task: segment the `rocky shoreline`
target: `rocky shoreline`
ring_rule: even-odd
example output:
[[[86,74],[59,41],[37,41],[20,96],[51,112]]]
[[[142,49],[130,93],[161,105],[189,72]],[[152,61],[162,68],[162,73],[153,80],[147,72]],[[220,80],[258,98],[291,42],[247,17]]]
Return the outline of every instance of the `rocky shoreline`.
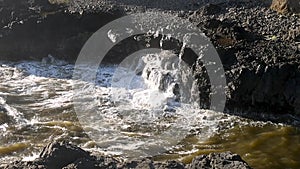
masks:
[[[85,1],[80,0],[0,0],[0,60],[18,61],[23,60],[41,60],[50,54],[58,58],[72,62],[75,61],[81,48],[88,38],[102,26],[113,20],[134,12],[155,11],[171,12],[194,23],[209,37],[219,53],[225,70],[227,82],[227,99],[226,112],[240,115],[259,120],[270,120],[299,126],[300,109],[300,17],[296,14],[287,13],[283,15],[270,9],[271,2],[258,0],[228,1],[217,0],[210,4],[205,1],[169,0],[158,3],[154,1],[140,0],[107,1],[89,0]],[[204,155],[195,158],[191,164],[187,165],[173,161],[162,163],[154,162],[150,159],[143,159],[126,162],[122,162],[110,157],[96,157],[77,147],[66,143],[50,143],[42,152],[39,158],[32,162],[17,161],[2,168],[110,168],[189,168],[251,168],[239,156],[228,152],[224,153]],[[133,51],[140,49],[144,44],[138,44],[130,38],[126,43],[120,44],[108,54],[108,62],[119,60]],[[200,90],[210,85],[205,83],[200,86]],[[279,5],[273,4],[273,9]],[[171,47],[179,47],[175,45]]]
[[[17,161],[7,165],[0,165],[0,168],[7,169],[17,169],[21,168],[32,169],[97,169],[204,169],[215,168],[248,169],[252,168],[238,155],[230,152],[218,153],[212,153],[208,155],[202,155],[194,158],[191,164],[186,165],[180,162],[176,161],[159,162],[155,162],[149,158],[140,159],[128,161],[121,161],[115,158],[106,156],[95,156],[88,152],[74,145],[64,142],[53,142],[44,147],[38,158],[33,161],[25,162],[21,161]]]
[[[60,59],[75,61],[81,48],[90,35],[107,23],[115,19],[130,13],[147,11],[167,11],[189,20],[194,23],[209,37],[219,53],[225,70],[227,82],[227,99],[226,112],[237,114],[251,118],[293,124],[293,119],[300,117],[300,68],[300,44],[300,24],[299,15],[289,13],[282,15],[270,9],[271,2],[258,0],[230,1],[208,1],[214,4],[209,4],[205,1],[193,1],[152,2],[127,0],[121,1],[103,1],[91,0],[87,1],[75,0],[42,0],[38,1],[30,0],[1,0],[0,5],[0,27],[0,46],[1,60],[11,60],[15,61],[29,59],[40,60],[50,54]],[[133,52],[145,47],[145,44],[138,44],[132,38],[120,44],[107,54],[108,62],[116,62]],[[199,89],[205,91],[209,85],[206,81]],[[209,91],[203,98],[209,101]],[[277,7],[274,2],[273,8]],[[267,116],[261,112],[267,113]]]

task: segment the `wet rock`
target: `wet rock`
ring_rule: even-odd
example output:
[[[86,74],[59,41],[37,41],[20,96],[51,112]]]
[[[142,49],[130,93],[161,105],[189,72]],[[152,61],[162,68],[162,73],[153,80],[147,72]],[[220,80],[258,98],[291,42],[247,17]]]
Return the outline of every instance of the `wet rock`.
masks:
[[[0,168],[7,169],[19,169],[23,168],[30,169],[45,169],[46,167],[46,166],[39,164],[38,164],[34,162],[29,162],[15,161],[17,162],[12,162],[11,164],[3,166],[0,166]]]
[[[79,159],[72,163],[67,165],[68,166],[63,167],[63,169],[87,169],[85,168],[92,169],[106,168],[110,169],[108,168],[114,169],[112,168],[117,168],[118,161],[115,160],[115,159],[108,157],[95,157],[93,156],[89,158],[83,158]]]
[[[78,147],[64,142],[53,142],[46,146],[41,153],[40,158],[30,162],[17,161],[2,167],[2,168],[7,169],[27,168],[32,169],[61,169],[59,168],[68,169],[130,169],[194,169],[223,168],[244,169],[248,169],[250,168],[247,163],[243,161],[239,155],[228,152],[222,153],[214,153],[207,155],[203,155],[195,158],[190,165],[185,165],[182,163],[176,161],[156,162],[146,158],[122,162],[110,157],[102,156],[98,156],[98,157],[90,155],[90,153],[85,151]]]
[[[7,115],[7,111],[1,104],[0,106],[0,125],[7,123],[11,120],[9,116]]]
[[[118,168],[123,169],[131,168],[134,169],[185,169],[185,165],[179,162],[174,161],[160,162],[153,162],[152,160],[148,159],[141,159],[143,160],[138,160],[127,162],[125,164],[118,166]]]
[[[41,160],[46,167],[47,165],[47,168],[61,168],[69,164],[78,160],[79,159],[87,159],[90,157],[89,153],[85,151],[80,148],[70,144],[62,142],[61,143],[57,142],[55,142],[46,146],[42,151],[40,155]]]
[[[189,166],[188,164],[188,169],[208,169],[213,168],[239,169],[250,169],[251,167],[244,161],[242,159],[239,155],[230,153],[231,152],[225,152],[223,153],[212,153],[208,155],[202,155],[193,159],[192,163]]]
[[[300,5],[299,1],[295,0],[273,0],[271,7],[271,9],[272,9],[280,13],[289,13],[287,12],[296,13],[300,13]]]

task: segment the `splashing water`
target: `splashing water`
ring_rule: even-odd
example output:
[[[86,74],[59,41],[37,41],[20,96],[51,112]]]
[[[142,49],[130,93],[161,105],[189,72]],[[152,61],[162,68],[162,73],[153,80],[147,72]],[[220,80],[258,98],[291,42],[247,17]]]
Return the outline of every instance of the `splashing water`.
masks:
[[[34,145],[48,142],[52,140],[62,140],[66,139],[83,144],[90,142],[89,136],[98,136],[91,137],[103,153],[116,155],[121,154],[130,158],[144,156],[150,156],[170,150],[181,139],[192,133],[190,131],[197,128],[205,128],[201,137],[204,140],[218,129],[217,120],[224,120],[221,113],[197,109],[197,105],[190,104],[193,98],[190,92],[186,93],[186,87],[190,87],[193,80],[188,65],[181,65],[182,70],[178,69],[180,63],[177,56],[170,51],[160,51],[156,53],[148,54],[137,53],[137,62],[128,69],[125,61],[118,66],[112,65],[103,66],[99,68],[96,79],[96,84],[71,79],[75,66],[52,58],[51,62],[47,62],[48,57],[41,62],[31,61],[26,61],[15,63],[3,63],[0,67],[2,75],[0,85],[0,113],[1,117],[0,130],[2,136],[1,144],[14,148],[8,150],[15,151],[17,146],[19,151],[31,146],[25,154],[31,156],[40,149]],[[82,104],[82,111],[87,123],[79,123],[72,107],[74,103]],[[72,87],[75,84],[83,86],[83,93],[72,93]],[[83,65],[81,69],[89,69]],[[2,152],[10,152],[7,150]]]
[[[226,117],[221,113],[199,109],[198,102],[199,93],[196,92],[192,72],[188,66],[183,63],[177,55],[170,51],[159,51],[155,53],[150,53],[146,51],[139,51],[126,59],[115,68],[110,77],[111,88],[98,87],[102,84],[94,85],[87,82],[81,82],[78,84],[82,90],[79,92],[75,93],[74,99],[80,113],[77,113],[81,123],[88,135],[105,151],[125,155],[130,158],[156,155],[169,150],[181,140],[194,131],[202,129],[201,139],[205,140],[217,130],[219,121],[227,121],[231,119]]]
[[[11,63],[0,63],[0,160],[11,162],[11,158],[28,156],[36,158],[41,147],[53,140],[68,140],[92,151],[96,151],[104,154],[120,155],[127,158],[157,155],[157,159],[169,159],[209,152],[233,150],[259,164],[260,157],[274,163],[274,159],[285,164],[300,165],[297,161],[298,154],[296,141],[300,139],[299,130],[292,128],[270,123],[258,122],[254,125],[251,121],[213,111],[199,109],[199,94],[190,69],[182,60],[183,51],[186,46],[197,48],[200,60],[210,55],[206,51],[210,46],[205,43],[190,44],[194,34],[179,33],[174,37],[184,42],[179,57],[170,51],[146,52],[136,53],[118,65],[102,65],[92,83],[87,81],[71,79],[74,74],[74,65],[56,59],[50,55],[40,62],[26,61]],[[170,40],[172,32],[186,26],[189,30],[194,31],[191,23],[182,22],[171,15],[162,18],[160,14],[156,17],[164,20],[153,20],[151,14],[147,13],[136,19],[143,22],[137,26],[155,37],[161,35],[160,48],[165,40]],[[103,34],[114,44],[119,43],[123,33],[116,28],[110,28]],[[213,60],[204,63],[205,66],[212,67],[214,71],[219,71],[217,63]],[[128,35],[135,33],[135,29],[128,25],[124,32]],[[89,72],[90,67],[83,64],[76,67],[84,72]],[[270,144],[261,144],[270,141],[275,144],[275,151],[270,152]],[[72,91],[74,85],[81,89],[74,93]],[[282,156],[288,157],[290,161],[277,158]],[[88,73],[79,74],[75,76],[89,76]],[[79,108],[75,114],[74,103]],[[149,25],[154,25],[155,29],[150,29]],[[279,145],[283,151],[277,151]],[[253,148],[259,149],[252,153]],[[24,158],[25,161],[33,158]],[[79,123],[78,118],[83,120]],[[239,139],[241,134],[243,140]],[[264,165],[268,164],[263,161]]]
[[[100,147],[109,152],[115,152],[131,157],[152,156],[169,150],[181,140],[191,133],[190,131],[202,128],[202,140],[206,138],[217,130],[219,119],[227,120],[222,113],[198,109],[199,95],[192,71],[182,60],[184,50],[188,45],[197,54],[201,54],[204,65],[209,62],[211,71],[206,71],[212,79],[211,83],[221,91],[213,92],[211,101],[216,110],[223,111],[225,96],[224,88],[225,84],[225,76],[218,76],[224,72],[222,65],[218,56],[211,43],[196,26],[186,20],[181,19],[171,14],[147,12],[139,14],[122,17],[102,27],[88,40],[82,49],[76,62],[74,76],[74,107],[80,122],[87,133]],[[163,35],[160,43],[162,47],[164,39],[175,38],[183,43],[179,57],[170,51],[149,52],[143,53],[135,53],[125,59],[109,76],[112,88],[103,88],[101,84],[97,84],[96,71],[101,61],[97,60],[119,42],[129,37],[135,37],[138,42],[140,34],[146,34],[145,38],[146,46],[150,47],[151,36],[157,37]],[[216,92],[219,96],[214,98]],[[95,44],[103,44],[98,46]]]
[[[71,140],[83,143],[89,138],[82,133],[87,134],[100,147],[102,152],[110,154],[121,154],[130,158],[156,155],[171,150],[181,140],[190,135],[196,134],[201,131],[200,140],[205,140],[219,129],[221,122],[227,125],[226,121],[232,121],[233,117],[217,112],[199,109],[198,103],[200,99],[192,72],[189,67],[182,60],[183,49],[188,45],[193,47],[190,43],[194,37],[203,36],[200,32],[190,33],[196,31],[189,22],[179,22],[178,18],[169,15],[162,20],[160,15],[149,13],[135,17],[135,21],[143,21],[132,28],[128,26],[125,30],[125,34],[134,34],[137,28],[154,35],[164,34],[163,39],[169,39],[171,33],[181,30],[174,37],[184,42],[179,57],[170,51],[160,51],[149,53],[135,53],[118,65],[107,65],[99,68],[96,77],[91,77],[90,73],[93,66],[85,65],[76,65],[79,73],[74,72],[74,66],[62,61],[56,60],[51,54],[40,62],[30,62],[10,63],[1,67],[11,77],[0,82],[5,92],[1,93],[0,97],[5,98],[1,103],[8,112],[8,116],[18,119],[25,119],[25,121],[17,121],[11,124],[3,122],[3,132],[7,135],[3,142],[16,133],[13,125],[20,125],[20,129],[17,129],[24,141],[28,141],[25,136],[28,130],[35,136],[31,140],[37,139],[39,131],[45,131],[44,139],[61,139],[71,137]],[[109,40],[113,45],[122,39],[122,32],[116,28],[110,28],[103,33]],[[204,36],[203,42],[194,46],[197,52],[207,56],[207,40]],[[187,27],[187,32],[181,32],[183,27]],[[73,86],[81,90],[71,91]],[[8,105],[12,105],[16,108],[9,109]],[[152,29],[150,25],[154,25],[157,29]],[[87,78],[93,81],[80,80]],[[76,116],[72,106],[76,108]],[[71,79],[72,76],[81,77]]]
[[[124,62],[119,66],[111,65],[102,66],[97,73],[96,85],[92,85],[87,82],[73,80],[69,78],[73,73],[74,65],[68,64],[61,64],[26,61],[15,63],[0,63],[0,106],[0,132],[1,136],[0,157],[2,162],[9,162],[16,158],[27,160],[38,157],[38,153],[43,146],[52,140],[67,140],[80,145],[84,148],[93,151],[125,157],[147,156],[159,154],[155,159],[172,159],[202,153],[231,150],[239,153],[257,169],[261,163],[260,157],[270,161],[274,166],[292,164],[294,165],[297,158],[296,144],[299,139],[299,130],[269,123],[255,122],[211,111],[198,109],[196,105],[181,101],[177,104],[178,95],[174,94],[174,83],[183,84],[178,82],[178,76],[175,77],[176,65],[172,66],[163,64],[158,60],[167,55],[175,55],[167,51],[155,53],[139,54],[135,65]],[[93,122],[82,128],[73,109],[72,99],[77,97],[72,93],[72,84],[80,84],[90,90],[90,94],[81,96],[81,103],[86,103],[82,111],[91,113],[86,117]],[[159,104],[146,104],[155,100],[144,97],[145,91],[155,90],[163,98]],[[100,133],[98,139],[91,140],[85,133]],[[156,68],[152,73],[158,73],[162,76],[146,76],[152,67]],[[112,96],[113,92],[123,92],[119,100]],[[276,160],[282,156],[288,157],[291,162],[287,162],[283,160]],[[268,153],[274,146],[283,150],[279,152],[275,151]],[[160,87],[159,79],[166,84]],[[170,73],[169,78],[163,78],[166,73]],[[267,145],[263,144],[270,141],[276,143]],[[239,132],[231,133],[231,127]],[[255,152],[251,153],[254,145]],[[160,137],[160,133],[167,133]],[[241,141],[240,135],[245,139]],[[81,69],[87,69],[84,65]]]

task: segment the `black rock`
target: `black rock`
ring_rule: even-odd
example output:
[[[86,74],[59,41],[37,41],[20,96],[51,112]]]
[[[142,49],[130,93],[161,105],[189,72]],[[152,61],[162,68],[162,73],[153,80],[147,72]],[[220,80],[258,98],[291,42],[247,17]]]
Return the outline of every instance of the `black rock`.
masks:
[[[197,14],[206,15],[212,15],[220,13],[222,8],[221,7],[221,6],[214,4],[208,4],[202,7],[196,12]]]
[[[98,30],[102,26],[111,21],[119,17],[124,15],[120,8],[104,8],[91,9],[82,14],[80,11],[70,11],[71,4],[56,4],[51,3],[47,0],[5,0],[0,2],[0,46],[1,60],[16,60],[32,59],[39,60],[51,54],[60,59],[74,61],[77,57],[82,47],[91,34]]]
[[[40,159],[44,165],[48,168],[61,168],[71,163],[75,162],[79,159],[89,159],[90,157],[89,153],[76,146],[67,143],[61,142],[53,142],[55,143],[48,144],[43,150],[40,154]]]
[[[31,162],[27,162],[17,161],[2,167],[2,168],[7,169],[17,169],[21,168],[36,169],[100,169],[196,169],[221,168],[244,169],[248,169],[250,168],[247,163],[243,161],[239,155],[233,154],[229,152],[221,153],[214,153],[207,155],[203,155],[195,158],[190,165],[184,165],[183,163],[175,161],[155,162],[147,158],[128,161],[122,162],[110,157],[102,156],[98,156],[98,157],[90,155],[90,153],[85,151],[78,147],[64,142],[54,142],[47,145],[43,150],[39,158]]]
[[[228,169],[250,169],[251,167],[244,161],[242,159],[239,155],[230,153],[231,152],[226,152],[222,153],[212,153],[208,155],[202,155],[193,159],[192,163],[186,168],[191,169],[209,169],[213,168]]]
[[[0,125],[1,125],[8,122],[9,120],[10,122],[10,118],[7,114],[7,110],[1,105],[0,106]]]
[[[231,1],[231,3],[222,3],[222,12],[212,15],[205,15],[200,12],[196,12],[189,17],[190,21],[197,23],[199,28],[209,37],[216,48],[225,70],[227,85],[227,97],[226,108],[227,112],[234,113],[240,115],[242,111],[244,116],[250,118],[268,120],[279,122],[287,122],[278,120],[284,114],[290,113],[297,116],[300,115],[298,103],[300,99],[298,94],[299,78],[299,68],[300,60],[298,38],[300,32],[296,25],[300,25],[300,20],[298,15],[292,15],[280,16],[258,1],[241,2]],[[264,119],[264,113],[274,115],[275,119]],[[250,112],[261,112],[256,114]]]

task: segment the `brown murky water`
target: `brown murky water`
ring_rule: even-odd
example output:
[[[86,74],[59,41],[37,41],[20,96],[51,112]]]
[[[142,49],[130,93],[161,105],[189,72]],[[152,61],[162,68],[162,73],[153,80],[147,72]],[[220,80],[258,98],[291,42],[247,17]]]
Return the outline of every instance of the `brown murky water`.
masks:
[[[223,131],[220,133],[213,136],[206,141],[199,143],[197,137],[189,137],[184,142],[184,147],[179,151],[188,152],[194,149],[192,153],[181,155],[174,153],[155,157],[159,160],[160,158],[167,159],[180,159],[184,162],[187,163],[191,162],[192,158],[198,155],[214,152],[219,152],[230,151],[238,154],[254,168],[260,169],[271,168],[277,169],[288,168],[300,168],[300,129],[289,126],[285,126],[272,124],[264,124],[266,125],[256,126],[249,125],[243,126],[236,126],[232,129]]]

